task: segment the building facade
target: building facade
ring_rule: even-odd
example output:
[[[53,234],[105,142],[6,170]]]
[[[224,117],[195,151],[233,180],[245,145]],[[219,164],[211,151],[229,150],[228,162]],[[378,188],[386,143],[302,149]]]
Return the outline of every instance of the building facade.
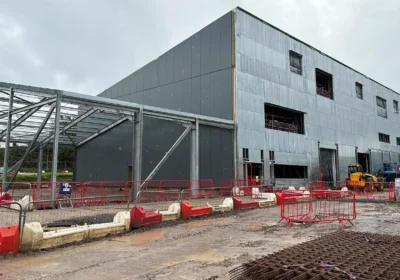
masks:
[[[374,173],[383,168],[383,163],[398,163],[400,155],[399,108],[399,94],[247,12],[240,8],[236,8],[134,73],[102,92],[100,96],[176,110],[233,120],[237,124],[234,132],[218,128],[201,127],[200,140],[200,179],[220,180],[246,176],[250,173],[268,180],[273,179],[277,185],[284,184],[289,180],[317,179],[329,181],[343,180],[347,178],[347,164],[359,162],[366,171]],[[76,163],[77,167],[77,180],[86,180],[85,174],[92,174],[95,180],[121,180],[126,177],[130,160],[128,154],[121,158],[118,154],[121,149],[129,151],[129,145],[123,143],[131,132],[129,124],[122,124],[77,149]],[[152,119],[144,122],[150,129],[144,140],[142,178],[148,174],[182,130],[178,125]],[[188,159],[184,156],[190,142],[184,142],[177,152],[159,172],[158,178],[189,179]],[[91,156],[95,154],[106,159],[109,155],[101,150],[105,145],[116,149],[117,158],[108,158],[110,162],[120,161],[113,170],[107,171],[89,163]],[[322,179],[317,176],[322,169]]]

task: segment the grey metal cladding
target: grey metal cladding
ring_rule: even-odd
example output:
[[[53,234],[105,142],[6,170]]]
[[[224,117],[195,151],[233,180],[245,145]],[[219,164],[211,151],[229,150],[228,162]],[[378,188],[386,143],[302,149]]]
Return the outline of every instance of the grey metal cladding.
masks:
[[[132,164],[132,129],[133,125],[131,121],[127,121],[79,147],[77,151],[75,181],[125,181],[130,180],[129,168]],[[213,179],[218,186],[220,180],[232,178],[233,174],[232,163],[233,140],[232,131],[200,125],[200,179]],[[183,132],[185,128],[173,122],[145,117],[143,130],[142,179],[146,178],[159,161]],[[190,137],[187,136],[155,175],[154,180],[190,180]]]
[[[232,32],[232,12],[229,12],[176,46],[106,90],[111,92],[110,97],[115,98],[135,94],[143,91],[144,95],[142,101],[146,105],[160,106],[164,108],[178,110],[185,110],[190,113],[196,113],[228,119],[232,119]],[[185,91],[183,91],[183,81],[191,80],[192,86],[190,87],[185,82]],[[200,96],[197,95],[199,82],[195,79],[200,79]],[[133,100],[138,98],[124,97],[124,100]],[[211,85],[211,74],[216,82]],[[218,104],[212,104],[215,99]],[[215,92],[217,96],[210,96]],[[192,106],[187,106],[190,102]],[[176,88],[177,92],[173,92]]]
[[[318,153],[318,141],[322,147],[338,148],[340,179],[344,179],[347,173],[347,165],[356,161],[356,146],[360,152],[371,152],[372,172],[384,162],[399,162],[390,155],[400,154],[400,146],[396,146],[396,137],[400,136],[400,128],[399,115],[394,113],[393,100],[399,100],[399,94],[329,57],[317,50],[247,13],[239,8],[235,10],[235,40],[238,140],[238,150],[249,148],[250,161],[257,161],[260,149],[275,151],[275,163],[298,165],[307,165],[310,170],[313,165],[319,164]],[[264,102],[304,112],[305,135],[266,129],[264,118]],[[317,95],[316,90],[315,67],[333,75],[333,100]],[[290,49],[302,55],[302,75],[291,72],[289,65],[289,53]],[[377,116],[376,95],[384,98],[387,102],[388,119]],[[356,97],[355,82],[363,84],[363,100]],[[378,132],[390,135],[390,144],[379,142]]]

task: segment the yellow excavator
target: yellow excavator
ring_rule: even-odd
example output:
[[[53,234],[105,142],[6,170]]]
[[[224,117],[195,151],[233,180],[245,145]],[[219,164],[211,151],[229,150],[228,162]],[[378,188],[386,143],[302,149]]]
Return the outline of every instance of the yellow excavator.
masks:
[[[348,167],[348,176],[349,176],[346,180],[346,186],[350,189],[357,188],[361,188],[363,191],[366,186],[370,188],[371,192],[375,187],[377,191],[380,191],[384,189],[384,179],[383,177],[379,177],[379,178],[374,175],[368,173],[364,173],[363,171],[363,167],[359,164],[349,164]],[[366,184],[366,182],[372,183],[370,184]]]

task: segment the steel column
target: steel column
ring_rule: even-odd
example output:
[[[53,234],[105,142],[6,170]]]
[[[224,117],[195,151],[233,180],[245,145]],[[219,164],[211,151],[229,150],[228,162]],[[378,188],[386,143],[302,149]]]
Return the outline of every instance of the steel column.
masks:
[[[28,155],[31,151],[34,145],[42,131],[53,112],[55,107],[55,105],[52,105],[49,110],[41,125],[32,140],[32,141],[27,148],[21,160],[16,164],[16,168],[14,173],[10,181],[11,182],[13,182],[19,171],[21,167],[21,166]]]
[[[190,124],[182,134],[171,147],[168,151],[156,166],[146,179],[146,181],[151,180],[164,163],[169,157],[173,152],[179,145],[185,137],[192,129],[193,126]]]
[[[54,137],[53,147],[52,168],[52,182],[51,197],[53,201],[56,197],[56,184],[57,178],[58,156],[58,150],[60,126],[60,120],[61,106],[62,94],[58,92],[57,96],[56,105],[56,114],[55,118]]]
[[[42,176],[43,160],[43,145],[41,144],[39,149],[38,164],[37,176],[37,180],[38,186],[39,184],[42,180]]]
[[[191,189],[193,195],[194,195],[198,194],[198,190],[199,188],[198,184],[199,176],[199,121],[196,119],[195,125],[192,127],[191,136],[191,141],[190,162],[190,171]]]
[[[134,129],[133,134],[134,139],[133,148],[133,158],[132,173],[133,181],[140,181],[141,179],[142,154],[142,150],[143,128],[143,109],[142,106],[139,110],[139,112],[135,113]],[[134,184],[133,187],[133,192],[135,198],[137,194],[140,190],[140,185],[138,184]]]
[[[6,183],[7,181],[8,167],[9,149],[11,130],[12,115],[11,113],[13,109],[13,104],[14,92],[13,88],[10,88],[9,102],[8,115],[7,125],[6,136],[5,144],[4,157],[3,169],[2,186],[2,190],[4,193],[7,189]]]

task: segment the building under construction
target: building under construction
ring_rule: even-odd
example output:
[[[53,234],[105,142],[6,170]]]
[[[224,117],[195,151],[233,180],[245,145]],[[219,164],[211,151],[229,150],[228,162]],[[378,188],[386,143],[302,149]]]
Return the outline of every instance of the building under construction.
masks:
[[[74,103],[77,114],[72,116],[73,122],[60,130],[60,140],[74,145],[76,149],[74,181],[120,181],[154,179],[186,180],[213,179],[217,185],[221,180],[250,175],[274,181],[278,186],[288,180],[312,179],[321,165],[324,182],[346,179],[348,164],[359,162],[366,171],[376,173],[386,163],[400,162],[399,94],[292,36],[240,8],[235,8],[184,41],[101,93],[98,97],[85,97],[67,93],[62,100]],[[61,91],[39,90],[46,99],[38,99],[48,103],[60,95]],[[76,122],[88,116],[92,119],[86,123]],[[112,108],[113,118],[103,115]],[[13,138],[11,134],[11,141],[20,142],[22,138]],[[3,88],[16,87],[5,83]],[[67,129],[74,130],[67,135]]]

